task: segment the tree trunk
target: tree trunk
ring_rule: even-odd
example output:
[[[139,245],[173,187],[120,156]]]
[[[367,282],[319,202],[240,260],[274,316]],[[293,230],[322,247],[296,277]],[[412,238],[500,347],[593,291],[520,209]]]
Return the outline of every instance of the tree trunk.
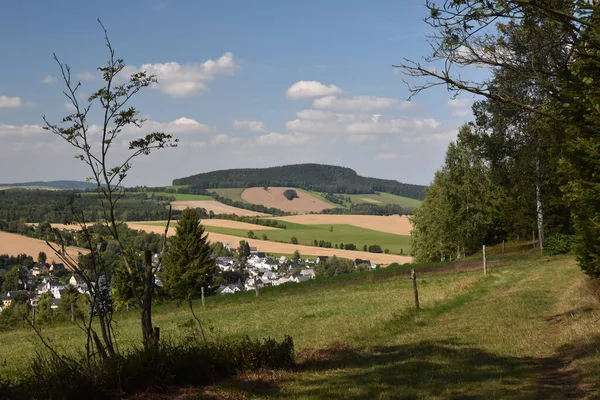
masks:
[[[141,320],[143,340],[144,349],[148,350],[155,347],[159,340],[159,329],[153,329],[152,322],[152,295],[154,283],[154,278],[152,268],[152,254],[150,250],[146,250],[144,253],[144,286],[141,311]]]
[[[537,142],[536,165],[536,205],[537,223],[538,235],[539,249],[541,254],[543,251],[544,231],[543,218],[542,199],[540,183],[541,178],[540,177],[541,171],[540,167],[539,144],[539,136]]]

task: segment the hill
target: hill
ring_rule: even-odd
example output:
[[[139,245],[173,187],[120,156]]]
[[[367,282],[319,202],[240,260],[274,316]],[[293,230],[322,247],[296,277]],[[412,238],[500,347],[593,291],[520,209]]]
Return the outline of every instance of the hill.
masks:
[[[173,180],[173,185],[187,185],[204,189],[219,188],[281,187],[294,187],[317,192],[351,194],[369,194],[377,192],[384,192],[419,200],[424,199],[425,186],[402,183],[395,180],[390,180],[359,176],[354,170],[345,167],[317,164],[297,164],[275,167],[220,170],[198,174]]]
[[[51,189],[74,190],[79,190],[92,189],[96,188],[96,184],[89,182],[78,181],[62,180],[56,181],[37,181],[17,183],[0,184],[0,188],[44,188]]]

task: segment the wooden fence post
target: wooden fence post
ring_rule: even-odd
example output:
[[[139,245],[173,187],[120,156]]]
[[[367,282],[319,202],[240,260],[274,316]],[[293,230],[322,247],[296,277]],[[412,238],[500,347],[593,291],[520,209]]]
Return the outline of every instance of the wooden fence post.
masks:
[[[487,262],[486,249],[486,245],[483,245],[482,251],[483,253],[483,270],[485,276],[487,273]]]
[[[75,318],[74,317],[74,303],[72,303],[70,304],[71,316],[71,322],[74,322]]]
[[[204,287],[201,287],[201,297],[202,307],[205,307],[205,300]]]
[[[255,285],[255,289],[256,297],[259,297],[259,293],[258,280],[258,274],[257,274],[254,280]]]
[[[505,242],[503,239],[502,244],[502,253],[506,252],[505,251]]]
[[[36,307],[33,307],[32,314],[32,321],[31,323],[33,327],[35,327],[36,311]]]
[[[532,234],[532,244],[534,249],[536,248],[536,244],[535,231],[533,231]]]
[[[416,273],[414,269],[412,269],[411,272],[411,277],[414,295],[414,296],[415,307],[418,311],[420,307],[419,304],[418,290],[416,277]]]

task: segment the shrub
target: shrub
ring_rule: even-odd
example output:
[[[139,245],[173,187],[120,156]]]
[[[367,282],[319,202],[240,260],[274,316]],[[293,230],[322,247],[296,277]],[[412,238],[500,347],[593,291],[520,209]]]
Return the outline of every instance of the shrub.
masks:
[[[546,238],[543,244],[543,252],[547,255],[551,255],[566,254],[570,252],[573,245],[574,237],[570,235],[559,234],[555,234]]]
[[[382,253],[383,251],[379,245],[371,245],[368,247],[368,251],[374,253]]]
[[[255,236],[254,232],[250,230],[250,231],[247,232],[248,239],[249,238],[255,238]]]
[[[285,196],[288,200],[292,200],[299,197],[296,191],[292,189],[288,189],[283,192],[284,198]]]
[[[292,369],[296,363],[292,337],[287,336],[280,342],[270,338],[262,340],[246,338],[238,341],[202,342],[195,340],[187,340],[177,344],[163,342],[153,350],[135,349],[123,355],[104,360],[96,359],[89,364],[85,362],[77,363],[48,354],[39,354],[24,372],[20,382],[0,383],[1,394],[14,399],[29,398],[52,399],[118,399],[151,388],[164,389],[174,386],[200,386],[209,384],[219,379],[227,378],[242,372],[263,369]]]
[[[356,250],[356,245],[355,245],[351,243],[348,243],[344,245],[344,249],[349,250]]]
[[[386,248],[385,250],[384,248],[384,253],[387,254],[389,254],[390,250]]]
[[[262,239],[264,240],[268,240],[268,239],[267,235],[263,233],[262,235]]]
[[[295,237],[291,237],[291,241],[289,241],[293,244],[298,244],[298,239]]]

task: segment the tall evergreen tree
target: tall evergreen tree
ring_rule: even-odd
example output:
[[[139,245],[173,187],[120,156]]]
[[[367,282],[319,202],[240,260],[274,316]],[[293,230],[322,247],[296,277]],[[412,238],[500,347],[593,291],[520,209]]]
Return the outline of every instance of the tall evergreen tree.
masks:
[[[191,297],[199,296],[203,287],[209,292],[214,290],[213,278],[216,268],[215,262],[211,257],[212,252],[204,228],[200,223],[200,219],[195,209],[186,209],[182,213],[178,221],[175,235],[169,239],[169,248],[163,258],[164,271],[162,275],[165,292],[172,297],[181,300]]]

